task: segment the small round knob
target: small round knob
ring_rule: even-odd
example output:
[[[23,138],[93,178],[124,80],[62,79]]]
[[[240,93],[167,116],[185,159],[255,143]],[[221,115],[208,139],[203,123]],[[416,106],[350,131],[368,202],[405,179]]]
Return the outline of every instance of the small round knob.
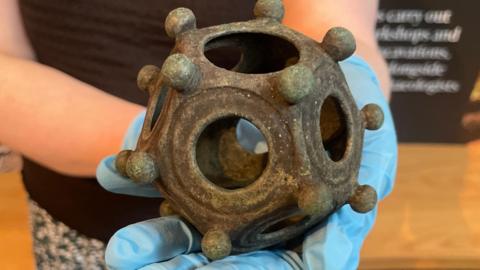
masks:
[[[117,155],[115,159],[115,166],[118,173],[123,176],[128,177],[128,176],[126,172],[126,165],[127,161],[130,156],[132,152],[132,150],[124,150],[117,154]]]
[[[219,230],[214,229],[210,230],[203,236],[201,244],[203,254],[212,260],[216,260],[221,259],[229,255],[230,255],[232,247],[231,240],[229,236],[225,231]]]
[[[196,29],[196,19],[194,13],[190,9],[181,7],[171,11],[168,15],[165,21],[165,30],[167,34],[170,38],[175,38],[179,34],[189,30]]]
[[[302,65],[297,64],[292,66],[288,67],[281,71],[280,75],[277,82],[277,87],[279,92],[286,101],[292,104],[297,103],[312,92],[314,87],[314,77],[312,71],[308,68]]]
[[[326,34],[322,42],[321,46],[325,51],[332,59],[336,61],[340,61],[345,59],[352,55],[356,48],[355,40],[351,32],[345,28],[341,27],[334,27],[329,30]]]
[[[152,65],[145,65],[139,72],[137,78],[137,85],[139,89],[145,92],[149,92],[149,87],[155,82],[158,77],[160,73],[160,69],[156,66]]]
[[[283,4],[281,0],[258,0],[255,5],[254,10],[254,16],[257,18],[271,18],[281,22],[284,16],[284,8]]]
[[[174,209],[172,208],[170,203],[166,200],[163,200],[161,204],[159,210],[160,216],[168,216],[175,215],[176,213]]]
[[[365,127],[370,130],[376,130],[380,128],[383,124],[384,120],[384,115],[382,109],[376,104],[371,103],[363,107],[361,111],[362,113],[365,124]]]
[[[189,90],[196,88],[199,83],[201,79],[201,73],[199,67],[195,64],[184,54],[177,53],[169,56],[165,61],[161,69],[161,73],[164,77],[166,84],[180,91]]]
[[[377,200],[377,194],[374,188],[368,185],[359,185],[355,190],[352,196],[349,198],[348,202],[354,211],[361,213],[365,213],[370,211],[375,207]]]
[[[132,151],[126,163],[126,173],[134,182],[141,183],[152,183],[155,179],[159,177],[159,174],[156,163],[152,156],[148,153],[139,151]]]

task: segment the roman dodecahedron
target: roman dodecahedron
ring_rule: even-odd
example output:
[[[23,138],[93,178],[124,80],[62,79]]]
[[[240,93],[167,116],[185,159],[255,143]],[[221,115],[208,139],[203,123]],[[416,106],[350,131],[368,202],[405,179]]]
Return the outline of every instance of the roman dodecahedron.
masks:
[[[255,20],[197,29],[195,17],[191,10],[184,8],[174,9],[168,16],[165,23],[166,33],[177,42],[161,68],[146,65],[138,74],[138,86],[150,95],[145,122],[136,149],[123,151],[118,155],[116,164],[118,171],[138,183],[154,182],[166,200],[161,207],[162,214],[175,213],[192,224],[203,234],[202,249],[205,255],[212,259],[218,259],[233,253],[240,253],[265,248],[299,236],[334,211],[348,202],[356,212],[368,212],[376,205],[376,192],[371,186],[357,184],[364,129],[378,129],[383,123],[383,113],[377,105],[370,104],[358,111],[338,63],[351,55],[355,49],[355,42],[351,33],[343,28],[331,28],[320,43],[282,25],[281,20],[285,11],[280,0],[259,0],[254,8]],[[248,122],[259,130],[263,139],[251,150],[239,141],[239,121]],[[220,63],[217,56],[222,54],[237,57],[230,67]]]

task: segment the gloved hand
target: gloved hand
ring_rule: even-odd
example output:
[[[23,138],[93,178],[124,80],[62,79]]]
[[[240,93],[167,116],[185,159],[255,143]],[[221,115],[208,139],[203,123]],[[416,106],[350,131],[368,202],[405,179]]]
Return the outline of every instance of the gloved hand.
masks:
[[[97,180],[102,187],[111,192],[130,195],[148,197],[161,197],[157,189],[151,184],[144,184],[142,185],[133,183],[133,182],[117,173],[115,166],[115,154],[104,158],[99,164],[96,171]],[[123,141],[122,150],[134,150],[145,118],[145,112],[141,112],[131,123],[126,133]]]
[[[283,250],[265,250],[232,256],[212,262],[200,253],[200,234],[176,217],[164,217],[145,221],[128,226],[120,230],[110,239],[106,252],[106,263],[112,269],[154,269],[158,270],[175,269],[239,269],[243,270],[254,269],[330,269],[356,269],[358,265],[360,249],[364,240],[375,220],[377,208],[366,214],[360,214],[353,211],[349,205],[345,205],[326,220],[310,231],[303,244],[303,253],[302,260],[295,252]],[[340,64],[359,109],[369,103],[375,103],[382,107],[385,117],[384,125],[377,131],[366,130],[359,176],[359,183],[374,186],[381,200],[392,190],[397,162],[397,150],[395,130],[388,104],[379,88],[379,84],[373,72],[367,64],[358,57],[352,56]],[[152,186],[137,186],[115,172],[114,156],[104,158],[97,171],[97,178],[103,187],[113,192],[143,196],[160,196]],[[238,125],[237,132],[240,143],[255,152],[262,152],[264,148],[262,138],[246,125]],[[125,148],[132,149],[140,130],[142,120],[140,116],[132,125],[127,134]]]

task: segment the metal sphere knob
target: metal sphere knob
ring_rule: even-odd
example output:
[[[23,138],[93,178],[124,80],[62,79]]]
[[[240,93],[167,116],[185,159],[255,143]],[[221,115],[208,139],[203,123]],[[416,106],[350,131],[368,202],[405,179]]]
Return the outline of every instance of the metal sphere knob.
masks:
[[[368,185],[359,185],[355,190],[353,194],[348,201],[348,202],[354,211],[361,213],[365,213],[370,211],[375,207],[377,200],[377,194],[374,188]]]
[[[258,0],[255,5],[254,10],[254,16],[257,18],[271,18],[281,22],[284,16],[284,8],[283,4],[281,0]]]
[[[165,30],[168,36],[172,38],[176,38],[179,34],[196,28],[196,19],[194,13],[190,9],[181,7],[174,10],[169,13],[165,21]]]
[[[231,252],[232,247],[230,238],[228,234],[221,230],[217,230],[213,229],[208,231],[203,237],[201,243],[202,251],[209,259],[216,260],[221,259],[229,255]]]
[[[158,79],[158,78],[160,74],[160,70],[157,66],[151,65],[145,65],[139,72],[137,78],[137,85],[139,89],[145,92],[150,92],[150,86],[155,83],[156,79]]]
[[[384,115],[382,109],[376,104],[371,103],[363,107],[361,111],[362,113],[366,128],[370,130],[376,130],[380,128],[383,124],[384,120]]]
[[[352,55],[356,48],[355,39],[350,31],[342,27],[334,27],[329,30],[326,34],[322,42],[322,47],[331,58],[336,61],[340,61],[345,59]]]
[[[129,178],[131,178],[134,182],[141,183],[150,183],[159,177],[159,174],[156,163],[153,157],[149,154],[145,152],[137,151],[132,151],[126,163],[126,167],[125,171]]]
[[[286,101],[292,104],[297,103],[313,91],[314,85],[314,77],[311,70],[306,67],[302,65],[297,64],[286,68],[282,70],[277,83],[278,91]]]
[[[165,61],[161,69],[161,73],[164,77],[166,84],[178,90],[183,91],[187,91],[196,88],[201,78],[201,73],[199,69],[188,57],[183,54],[176,53],[169,56]]]

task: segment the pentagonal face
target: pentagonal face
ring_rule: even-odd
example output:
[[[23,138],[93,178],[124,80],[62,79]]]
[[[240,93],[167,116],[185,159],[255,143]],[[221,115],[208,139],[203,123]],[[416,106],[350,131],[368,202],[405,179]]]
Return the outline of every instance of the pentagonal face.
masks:
[[[301,214],[296,206],[296,197],[298,186],[311,181],[302,168],[302,163],[309,163],[301,154],[304,150],[299,148],[301,137],[293,137],[292,120],[289,113],[282,113],[261,97],[245,89],[221,87],[203,90],[181,103],[173,114],[166,145],[161,151],[160,169],[162,176],[158,186],[177,211],[195,225],[202,233],[213,227],[218,227],[231,234],[234,252],[243,252],[269,246],[299,235],[307,229],[317,223],[324,216],[312,218],[305,216],[298,218]],[[265,166],[255,173],[255,179],[244,186],[223,186],[222,181],[230,175],[224,172],[215,176],[216,170],[209,170],[208,166],[222,167],[221,161],[215,163],[215,158],[221,159],[219,148],[222,142],[235,126],[239,118],[247,119],[263,133],[269,150],[267,161],[265,156],[257,156],[260,164],[266,162]]]
[[[191,204],[186,206],[185,213],[193,220],[204,222],[206,227],[213,222],[209,215],[217,215],[221,218],[230,220],[234,224],[238,224],[238,215],[243,215],[244,219],[252,220],[263,214],[293,203],[292,197],[296,189],[294,178],[295,170],[289,158],[295,156],[293,139],[288,130],[284,117],[262,98],[247,90],[223,87],[204,90],[182,103],[175,111],[172,117],[173,121],[169,131],[167,149],[163,149],[163,155],[161,168],[162,176],[162,185],[175,202],[191,200]],[[202,169],[206,166],[196,161],[199,156],[211,161],[209,150],[217,155],[219,151],[212,148],[222,146],[214,144],[228,138],[228,134],[223,132],[231,131],[240,117],[246,119],[255,124],[264,135],[269,149],[268,160],[260,159],[260,163],[265,162],[265,166],[255,181],[242,188],[231,189],[213,180],[216,176],[207,174],[215,171]],[[210,130],[211,125],[216,125],[216,129]],[[222,164],[209,164],[213,166],[221,166]],[[229,176],[225,172],[219,176]],[[178,189],[176,185],[181,185],[183,189]],[[205,215],[202,219],[199,215]],[[209,133],[205,138],[205,133]]]
[[[363,135],[361,117],[341,71],[336,63],[327,58],[315,70],[316,84],[312,95],[302,103],[302,115],[303,131],[313,170],[316,174],[315,178],[328,184],[332,189],[338,204],[342,204],[347,200],[349,192],[353,189],[359,166]]]
[[[212,38],[204,45],[204,51],[207,58],[212,64],[223,69],[223,63],[220,57],[224,57],[223,49],[231,51],[237,49],[239,53],[237,61],[229,70],[240,73],[249,74],[263,74],[281,71],[287,66],[297,63],[300,55],[295,45],[284,38],[264,33],[253,33],[248,32],[244,33],[237,33],[227,34]]]
[[[203,78],[201,84],[197,89],[201,89],[224,86],[229,86],[247,89],[263,96],[267,99],[272,99],[272,82],[281,70],[296,63],[303,64],[310,68],[314,68],[314,64],[323,50],[316,42],[271,20],[255,20],[211,27],[185,33],[178,38],[175,51],[186,55],[191,58],[194,63],[201,67]],[[231,53],[226,61],[222,58],[226,55]],[[301,49],[306,45],[310,46],[307,50]]]

